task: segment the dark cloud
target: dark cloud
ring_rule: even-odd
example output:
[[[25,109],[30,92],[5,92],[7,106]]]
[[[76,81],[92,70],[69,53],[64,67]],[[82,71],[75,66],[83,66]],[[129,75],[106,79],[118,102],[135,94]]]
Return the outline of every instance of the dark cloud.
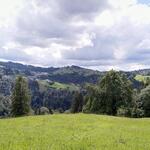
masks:
[[[100,12],[106,8],[108,7],[108,5],[107,0],[103,1],[105,0],[86,0],[86,2],[83,0],[84,1],[78,0],[73,1],[67,0],[59,0],[57,1],[60,9],[60,14],[64,13],[63,14],[63,19],[64,17],[64,16],[69,18],[72,17],[78,17],[84,19],[90,19],[99,12]]]
[[[8,51],[7,49],[1,48],[0,53],[0,58],[2,59],[14,61],[27,62],[31,59],[33,59],[31,57],[24,52],[19,49],[14,48],[16,49],[12,49]]]

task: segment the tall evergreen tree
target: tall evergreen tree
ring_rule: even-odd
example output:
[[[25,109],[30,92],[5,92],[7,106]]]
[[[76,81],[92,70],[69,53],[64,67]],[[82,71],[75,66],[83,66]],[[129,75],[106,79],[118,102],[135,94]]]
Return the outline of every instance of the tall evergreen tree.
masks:
[[[74,99],[72,103],[71,110],[72,113],[77,113],[82,111],[83,103],[83,98],[82,94],[77,92],[75,95]]]
[[[126,76],[121,74],[121,73],[111,70],[103,77],[99,84],[97,84],[96,88],[90,91],[94,91],[93,90],[96,92],[91,92],[93,93],[89,95],[89,100],[84,108],[89,109],[85,111],[89,112],[98,113],[103,113],[111,115],[116,115],[119,108],[122,108],[127,109],[131,107],[132,97],[132,88],[130,83],[126,77]]]
[[[30,110],[30,103],[31,99],[29,91],[28,84],[26,80],[26,79],[21,76],[20,76],[18,77],[17,77],[16,81],[12,95],[12,108],[11,112],[12,116],[16,117],[19,116],[24,116],[29,114]]]
[[[117,110],[121,107],[129,109],[130,107],[132,100],[132,88],[131,84],[124,74],[122,74],[118,72],[111,70],[111,71],[107,73],[105,77],[101,80],[100,84],[100,88],[105,92],[106,113],[111,115],[115,115],[117,114]]]

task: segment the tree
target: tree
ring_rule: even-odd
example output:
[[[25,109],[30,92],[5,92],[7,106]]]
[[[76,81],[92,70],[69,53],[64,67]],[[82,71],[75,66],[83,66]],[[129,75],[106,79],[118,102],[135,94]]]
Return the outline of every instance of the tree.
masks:
[[[71,110],[72,113],[77,113],[82,111],[83,103],[83,97],[81,93],[77,92],[76,93],[74,99],[72,103]]]
[[[144,117],[150,117],[150,85],[148,86],[144,89],[140,91],[142,92],[140,93],[135,101],[132,114],[134,118],[135,117],[139,117],[137,118]]]
[[[87,94],[84,98],[84,100],[85,104],[83,108],[83,112],[88,113],[97,113],[97,114],[101,113],[105,113],[105,107],[106,105],[104,99],[105,99],[105,95],[104,91],[103,91],[100,89],[99,88],[97,85],[89,85],[86,87],[87,93]]]
[[[16,117],[19,116],[23,116],[28,115],[31,109],[30,108],[30,104],[31,98],[30,93],[28,88],[28,84],[26,80],[26,79],[21,76],[20,76],[18,77],[17,77],[13,91],[12,96],[12,108],[11,112],[12,116]]]
[[[150,77],[146,77],[145,80],[145,86],[146,88],[149,84],[150,86]]]
[[[0,95],[0,116],[4,117],[8,117],[10,114],[11,100],[9,96],[6,96]]]
[[[91,89],[92,92],[90,93],[88,97],[89,99],[87,103],[85,108],[89,110],[91,112],[98,113],[102,113],[112,115],[116,115],[119,108],[123,108],[127,109],[126,111],[127,113],[128,109],[130,110],[132,99],[132,89],[131,84],[126,77],[126,76],[118,72],[112,70],[110,71],[109,71],[95,87],[96,88]]]

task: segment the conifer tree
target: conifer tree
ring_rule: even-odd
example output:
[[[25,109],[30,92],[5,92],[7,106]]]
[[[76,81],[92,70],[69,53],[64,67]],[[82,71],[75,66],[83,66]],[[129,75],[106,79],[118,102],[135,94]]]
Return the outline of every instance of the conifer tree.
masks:
[[[18,77],[17,77],[14,88],[12,95],[12,108],[11,112],[12,116],[16,117],[19,116],[24,116],[29,114],[30,110],[30,101],[31,99],[28,87],[28,83],[27,83],[26,79],[21,76],[20,76]]]
[[[75,95],[71,108],[71,112],[73,113],[77,113],[82,111],[83,103],[83,98],[82,94],[77,92]]]
[[[95,85],[95,88],[91,88],[90,91],[92,91],[93,92],[89,92],[87,89],[89,99],[84,107],[85,112],[100,113],[111,115],[116,115],[118,110],[121,108],[125,109],[125,110],[128,114],[126,115],[129,115],[131,107],[133,93],[131,84],[130,82],[125,75],[120,73],[113,70],[111,70],[103,77],[99,83],[100,84]]]

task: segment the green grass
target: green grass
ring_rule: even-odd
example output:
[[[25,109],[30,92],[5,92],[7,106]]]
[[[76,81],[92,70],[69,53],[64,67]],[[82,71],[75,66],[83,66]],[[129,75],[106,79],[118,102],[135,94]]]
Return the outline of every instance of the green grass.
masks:
[[[61,89],[65,90],[63,89],[69,89],[71,91],[75,91],[79,90],[79,87],[77,85],[73,84],[67,84],[56,82],[55,82],[52,84],[49,83],[45,80],[39,80],[38,82],[40,86],[40,90],[42,91],[47,90],[47,88],[59,89],[57,90]]]
[[[147,79],[150,79],[150,76],[148,76],[136,75],[135,78],[135,80],[145,83],[147,82]]]
[[[55,115],[43,116],[27,117],[12,119],[8,119],[0,120],[0,150],[150,150],[150,119],[132,119],[112,117],[107,116],[79,114],[75,115],[68,114],[64,115]]]
[[[54,84],[50,85],[51,88],[60,89],[64,89],[75,90],[79,90],[79,87],[75,86],[77,85],[71,84],[63,84],[58,82],[54,82]]]

